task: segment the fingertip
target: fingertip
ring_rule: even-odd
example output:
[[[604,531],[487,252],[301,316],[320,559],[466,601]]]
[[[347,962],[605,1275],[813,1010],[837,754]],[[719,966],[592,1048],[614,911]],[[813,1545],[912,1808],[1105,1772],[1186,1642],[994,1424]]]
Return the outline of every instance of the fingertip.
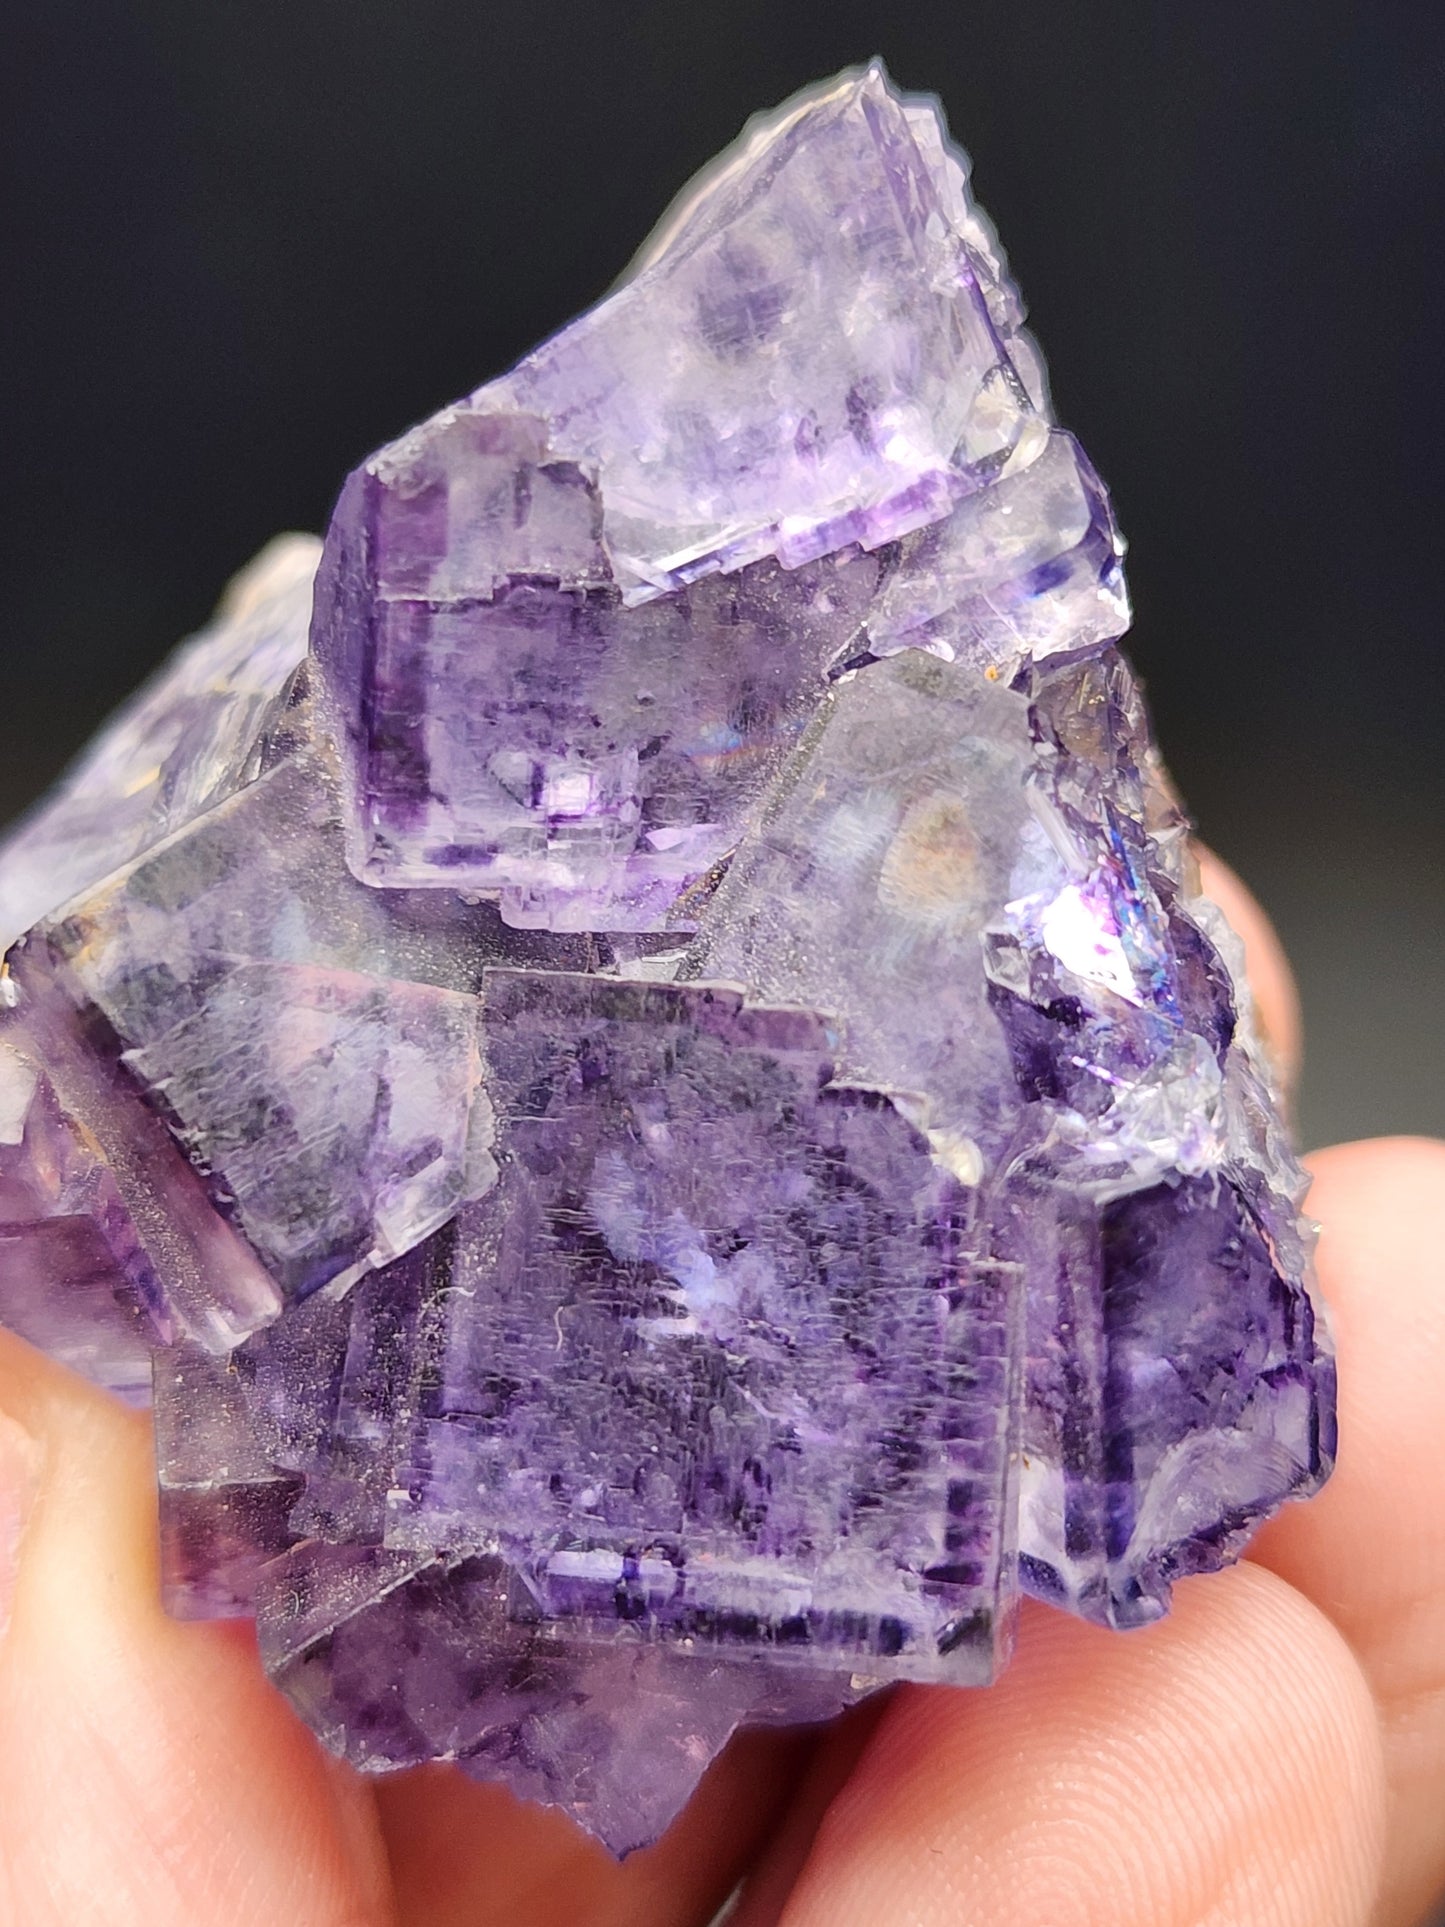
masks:
[[[1180,1586],[1174,1616],[1141,1634],[1106,1634],[1041,1610],[1030,1612],[1015,1668],[985,1693],[911,1689],[891,1709],[853,1779],[830,1809],[782,1921],[789,1927],[850,1927],[907,1917],[912,1927],[1048,1922],[1050,1927],[1112,1927],[1119,1919],[1159,1927],[1238,1919],[1284,1927],[1357,1927],[1367,1916],[1378,1872],[1383,1794],[1377,1724],[1367,1687],[1338,1633],[1304,1600],[1268,1573],[1239,1570]]]
[[[1340,1186],[1342,1202],[1347,1210],[1355,1191],[1394,1205],[1397,1218],[1403,1205],[1405,1215],[1412,1215],[1422,1202],[1445,1210],[1445,1141],[1415,1133],[1340,1143],[1311,1153],[1306,1161],[1317,1182],[1333,1191]]]
[[[1445,1499],[1445,1458],[1440,1449],[1445,1357],[1445,1143],[1401,1137],[1331,1147],[1307,1160],[1315,1179],[1305,1208],[1322,1224],[1317,1266],[1338,1349],[1340,1442],[1336,1472],[1309,1504],[1287,1507],[1261,1534],[1249,1554],[1315,1601],[1347,1638],[1373,1690],[1381,1714],[1390,1787],[1390,1848],[1380,1922],[1414,1922],[1445,1883]]]
[[[43,1459],[38,1443],[26,1429],[0,1410],[0,1643],[4,1640],[9,1626],[23,1540],[39,1491]]]
[[[254,1927],[279,1919],[305,1920],[308,1927],[359,1927],[391,1916],[385,1868],[367,1796],[338,1786],[319,1748],[263,1677],[248,1628],[178,1624],[162,1611],[159,1591],[155,1470],[148,1421],[6,1335],[0,1335],[0,1424],[23,1437],[36,1480],[13,1577],[11,1625],[0,1650],[0,1916],[38,1927],[144,1922],[153,1927],[205,1920],[208,1927]]]
[[[1336,1469],[1322,1492],[1304,1506],[1288,1506],[1261,1534],[1250,1555],[1280,1573],[1322,1606],[1363,1652],[1373,1623],[1401,1596],[1445,1595],[1445,1466],[1438,1448],[1445,1361],[1445,1144],[1421,1138],[1395,1138],[1330,1147],[1306,1160],[1313,1180],[1305,1208],[1321,1227],[1316,1263],[1338,1355],[1340,1443]]]

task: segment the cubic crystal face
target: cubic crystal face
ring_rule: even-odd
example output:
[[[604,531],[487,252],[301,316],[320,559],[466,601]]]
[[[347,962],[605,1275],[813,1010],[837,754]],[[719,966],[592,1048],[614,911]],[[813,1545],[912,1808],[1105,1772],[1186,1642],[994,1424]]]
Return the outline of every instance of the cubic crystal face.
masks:
[[[408,1491],[396,1494],[390,1542],[436,1551],[466,1543],[480,1491],[491,1537],[526,1577],[549,1619],[575,1620],[583,1637],[630,1617],[641,1638],[823,1649],[869,1674],[931,1676],[943,1651],[959,1677],[992,1673],[1008,1559],[1017,1355],[1015,1273],[970,1252],[971,1199],[885,1092],[834,1082],[829,1030],[814,1012],[747,1006],[737,991],[498,970],[487,975],[484,1030],[500,1121],[501,1184],[457,1223],[447,1292],[423,1348],[442,1362],[420,1400]],[[906,1354],[916,1363],[905,1424],[890,1361]]]
[[[1175,1579],[1230,1560],[1262,1518],[1328,1475],[1334,1447],[1334,1366],[1311,1280],[1302,1188],[1253,1025],[1238,942],[1206,898],[1119,639],[1129,615],[1107,493],[1052,411],[1019,296],[933,103],[901,97],[874,64],[763,116],[673,208],[618,290],[516,367],[375,454],[345,484],[325,540],[274,546],[0,853],[0,1319],[120,1397],[154,1401],[165,1602],[179,1617],[252,1616],[269,1673],[330,1747],[369,1771],[444,1759],[570,1812],[619,1853],[657,1837],[740,1722],[818,1720],[896,1679],[980,1686],[1005,1662],[1020,1590],[1118,1628],[1159,1616]]]

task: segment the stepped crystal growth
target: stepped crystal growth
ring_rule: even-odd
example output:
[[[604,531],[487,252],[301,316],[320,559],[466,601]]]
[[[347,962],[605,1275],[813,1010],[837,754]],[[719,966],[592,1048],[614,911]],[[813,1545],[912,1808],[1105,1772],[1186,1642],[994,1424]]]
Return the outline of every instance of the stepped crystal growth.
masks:
[[[899,96],[875,65],[766,116],[682,198],[620,288],[513,370],[372,456],[346,483],[324,544],[278,543],[0,852],[0,989],[0,1320],[118,1394],[155,1404],[167,1601],[181,1615],[254,1615],[271,1674],[331,1747],[369,1769],[442,1758],[568,1810],[618,1851],[656,1837],[739,1721],[822,1718],[890,1679],[984,1684],[1004,1658],[1019,1588],[1120,1628],[1158,1616],[1174,1578],[1228,1561],[1263,1515],[1322,1480],[1332,1455],[1333,1368],[1310,1289],[1299,1174],[1271,1105],[1234,938],[1204,898],[1118,637],[1129,618],[1108,498],[1076,443],[1055,425],[1018,296],[933,104]]]

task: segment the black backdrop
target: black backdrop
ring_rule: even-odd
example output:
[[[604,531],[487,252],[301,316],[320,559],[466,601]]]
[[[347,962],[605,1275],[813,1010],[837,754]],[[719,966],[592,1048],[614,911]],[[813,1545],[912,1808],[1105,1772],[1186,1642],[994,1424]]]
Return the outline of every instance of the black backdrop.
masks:
[[[22,808],[171,641],[202,620],[226,576],[279,526],[320,527],[342,473],[371,446],[503,366],[605,288],[676,188],[759,106],[879,50],[905,85],[939,91],[1014,261],[1051,363],[1057,403],[1113,486],[1131,546],[1135,640],[1171,762],[1208,835],[1265,897],[1297,954],[1314,1054],[1302,1115],[1308,1139],[1398,1129],[1445,1131],[1445,781],[1441,757],[1442,349],[1445,9],[1317,0],[914,0],[906,7],[738,0],[44,0],[1,25],[0,330],[0,821]]]

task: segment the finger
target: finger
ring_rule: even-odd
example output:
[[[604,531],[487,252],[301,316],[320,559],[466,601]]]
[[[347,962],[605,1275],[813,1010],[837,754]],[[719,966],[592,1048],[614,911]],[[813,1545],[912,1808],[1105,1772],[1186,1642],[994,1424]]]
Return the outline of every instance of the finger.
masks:
[[[1308,1595],[1339,1627],[1359,1659],[1381,1709],[1391,1794],[1388,1872],[1381,1922],[1411,1923],[1445,1886],[1445,1455],[1441,1445],[1445,1409],[1445,1145],[1416,1140],[1390,1140],[1333,1148],[1309,1160],[1316,1176],[1307,1208],[1323,1225],[1318,1260],[1323,1294],[1332,1312],[1339,1357],[1340,1450],[1336,1472],[1317,1500],[1285,1510],[1256,1543],[1253,1556]]]
[[[0,1336],[0,1539],[12,1543],[9,1625],[0,1639],[0,1927],[276,1927],[377,1927],[391,1919],[388,1879],[368,1793],[323,1754],[261,1674],[249,1635],[235,1626],[180,1625],[159,1606],[153,1461],[147,1423],[5,1334]]]
[[[1339,1635],[1313,1607],[1272,1575],[1247,1567],[1179,1586],[1174,1616],[1136,1635],[1106,1633],[1039,1608],[1030,1612],[1015,1666],[987,1692],[909,1689],[891,1707],[847,1787],[830,1808],[781,1920],[790,1927],[1073,1927],[1224,1927],[1363,1927],[1376,1885],[1383,1824],[1383,1777],[1375,1712],[1359,1670]]]
[[[812,1754],[809,1766],[768,1845],[748,1875],[736,1909],[727,1916],[727,1927],[775,1927],[787,1898],[806,1863],[824,1815],[850,1779],[888,1708],[888,1696],[879,1694],[863,1702],[831,1725]]]
[[[517,1802],[501,1788],[474,1784],[454,1768],[428,1767],[380,1782],[378,1800],[395,1881],[400,1927],[641,1927],[703,1927],[726,1900],[803,1774],[817,1737],[810,1733],[758,1732],[739,1736],[708,1772],[687,1811],[659,1843],[619,1864],[559,1812]]]
[[[1297,988],[1280,940],[1258,902],[1234,872],[1206,847],[1196,844],[1203,893],[1221,909],[1244,945],[1247,976],[1254,1001],[1256,1024],[1282,1089],[1291,1093],[1297,1082],[1302,1052],[1302,1026]]]

